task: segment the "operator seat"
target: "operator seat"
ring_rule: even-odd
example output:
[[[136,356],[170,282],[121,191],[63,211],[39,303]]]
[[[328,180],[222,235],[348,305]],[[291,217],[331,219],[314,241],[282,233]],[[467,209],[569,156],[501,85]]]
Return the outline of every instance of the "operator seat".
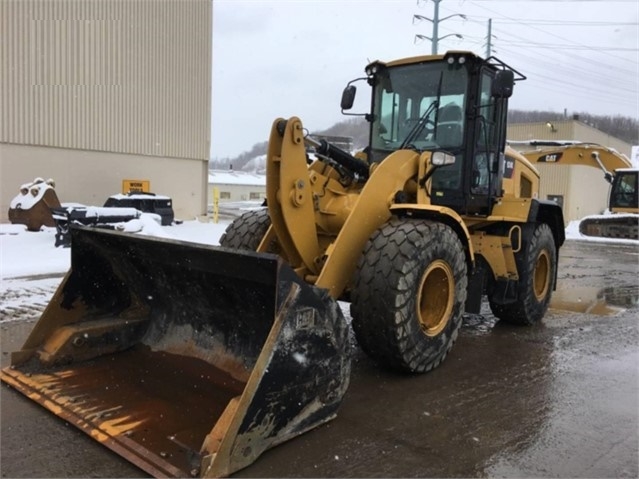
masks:
[[[462,125],[462,110],[460,106],[453,103],[449,103],[441,108],[438,113],[438,118],[437,131],[435,139],[436,143],[441,147],[457,147],[461,146],[462,142],[463,129]]]

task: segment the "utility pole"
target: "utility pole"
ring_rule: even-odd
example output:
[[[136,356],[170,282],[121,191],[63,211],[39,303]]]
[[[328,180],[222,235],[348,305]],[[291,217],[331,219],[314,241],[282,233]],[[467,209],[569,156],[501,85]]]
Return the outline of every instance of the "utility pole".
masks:
[[[431,47],[431,54],[437,55],[439,35],[438,37],[439,14],[439,5],[442,0],[433,0],[434,4],[434,13],[432,22],[433,26]]]
[[[492,31],[492,19],[491,17],[488,21],[487,45],[486,48],[486,58],[489,58],[491,55],[491,51]]]
[[[447,16],[443,18],[439,18],[439,4],[444,0],[432,0],[434,3],[434,13],[432,19],[421,15],[413,15],[413,24],[415,24],[415,20],[419,21],[424,20],[431,22],[433,26],[432,31],[432,37],[418,34],[414,36],[417,39],[425,39],[431,41],[431,52],[433,55],[437,54],[439,40],[450,36],[454,36],[458,38],[463,38],[463,36],[459,34],[450,34],[439,37],[439,23],[451,17],[459,16],[465,20],[466,16],[458,13]]]

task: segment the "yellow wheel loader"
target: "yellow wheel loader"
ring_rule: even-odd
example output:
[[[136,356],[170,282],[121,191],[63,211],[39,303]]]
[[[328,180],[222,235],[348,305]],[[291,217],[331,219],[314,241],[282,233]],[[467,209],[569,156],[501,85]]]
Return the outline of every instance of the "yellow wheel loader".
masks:
[[[349,328],[337,300],[351,302],[352,327],[363,350],[382,366],[406,373],[425,372],[441,364],[457,337],[464,311],[477,312],[484,296],[500,320],[529,325],[543,318],[556,282],[558,251],[564,240],[562,211],[555,203],[538,200],[539,174],[528,160],[505,146],[507,103],[519,73],[495,58],[482,59],[468,51],[369,64],[363,80],[373,88],[369,146],[355,157],[328,143],[311,139],[298,118],[276,119],[271,130],[267,159],[267,207],[236,218],[215,247],[79,227],[72,228],[72,267],[21,350],[12,354],[12,367],[2,370],[2,380],[155,476],[224,477],[252,463],[263,451],[334,418],[347,387],[350,373]],[[343,92],[342,109],[351,109],[356,90],[352,81]]]
[[[639,239],[639,169],[633,167],[629,159],[615,150],[596,144],[575,142],[530,141],[532,142],[510,142],[515,146],[522,148],[532,147],[536,149],[520,152],[533,163],[557,165],[581,165],[601,169],[604,175],[604,179],[611,185],[608,197],[608,210],[609,214],[588,216],[582,219],[579,225],[580,233],[587,236],[611,238]]]

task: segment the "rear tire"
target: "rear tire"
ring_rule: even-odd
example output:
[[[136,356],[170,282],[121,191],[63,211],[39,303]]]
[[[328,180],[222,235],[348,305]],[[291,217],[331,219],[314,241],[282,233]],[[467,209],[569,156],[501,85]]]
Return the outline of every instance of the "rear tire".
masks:
[[[547,224],[540,224],[535,229],[527,246],[526,252],[516,258],[519,275],[519,280],[517,286],[517,300],[509,304],[497,304],[489,299],[490,308],[494,315],[501,320],[509,323],[521,325],[531,325],[541,320],[547,311],[553,289],[557,266],[556,261],[556,247],[552,233]]]
[[[370,238],[359,261],[354,281],[351,309],[352,323],[355,334],[362,349],[378,363],[396,370],[419,373],[428,371],[439,365],[453,345],[462,322],[462,314],[467,293],[467,268],[463,246],[455,232],[444,224],[431,221],[393,219],[378,229]]]
[[[246,212],[234,219],[220,239],[220,246],[242,250],[256,251],[271,223],[267,209],[259,209]]]

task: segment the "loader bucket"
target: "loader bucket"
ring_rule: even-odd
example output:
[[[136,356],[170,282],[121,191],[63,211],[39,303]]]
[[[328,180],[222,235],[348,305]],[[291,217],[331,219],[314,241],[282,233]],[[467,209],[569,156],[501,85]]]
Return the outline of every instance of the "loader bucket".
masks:
[[[326,292],[302,282],[291,268],[275,255],[239,252],[217,247],[81,227],[72,228],[71,268],[21,350],[12,354],[12,365],[1,372],[2,380],[155,477],[224,477],[252,463],[265,450],[334,418],[349,381],[348,327],[337,304]]]

